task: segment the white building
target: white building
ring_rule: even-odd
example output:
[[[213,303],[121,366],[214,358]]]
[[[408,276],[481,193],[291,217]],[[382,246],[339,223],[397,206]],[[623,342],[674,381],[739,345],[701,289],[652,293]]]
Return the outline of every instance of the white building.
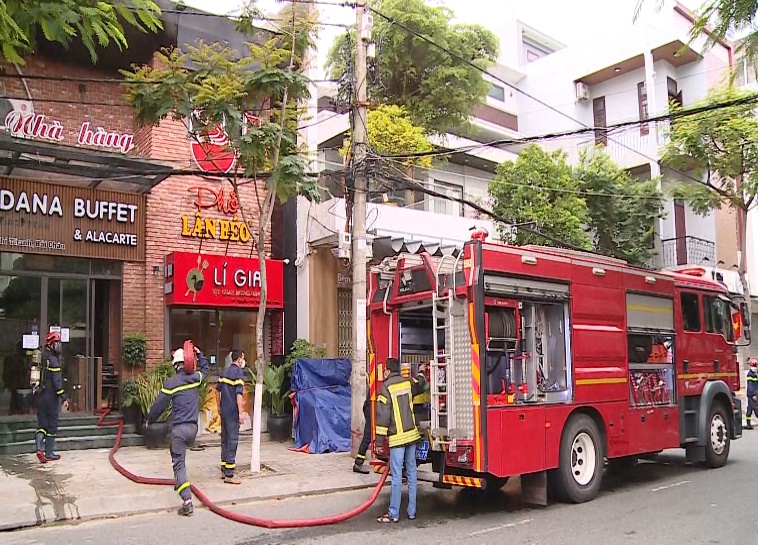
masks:
[[[682,5],[677,4],[672,8],[663,10],[654,17],[620,28],[608,29],[606,35],[593,35],[580,45],[563,48],[535,59],[526,66],[527,76],[517,85],[524,93],[519,96],[519,129],[526,136],[574,131],[578,129],[602,127],[659,116],[668,112],[670,100],[686,106],[705,97],[709,88],[723,81],[731,63],[732,46],[721,42],[708,51],[703,51],[704,37],[687,46],[694,15]],[[549,148],[562,148],[573,162],[577,162],[581,151],[591,152],[601,145],[614,161],[643,179],[661,174],[660,160],[668,123],[658,122],[610,130],[601,130],[547,141],[543,144]],[[709,263],[716,264],[715,240],[716,228],[714,213],[703,217],[696,214],[684,203],[667,200],[665,207],[667,214],[657,227],[658,266]],[[695,183],[690,174],[663,169],[663,191],[673,182]]]

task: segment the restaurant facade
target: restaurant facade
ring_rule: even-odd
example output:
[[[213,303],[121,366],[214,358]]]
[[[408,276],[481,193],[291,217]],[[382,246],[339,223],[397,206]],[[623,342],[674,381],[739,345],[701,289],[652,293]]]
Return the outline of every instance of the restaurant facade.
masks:
[[[132,110],[125,102],[118,69],[134,62],[148,62],[165,36],[126,57],[116,54],[93,67],[85,52],[65,52],[43,48],[22,67],[0,66],[0,417],[31,412],[28,372],[34,350],[40,348],[48,331],[61,332],[67,391],[74,411],[90,411],[116,402],[124,378],[135,374],[122,363],[123,337],[135,332],[147,335],[147,367],[156,365],[189,337],[206,353],[214,370],[222,369],[231,348],[243,348],[250,363],[257,357],[255,343],[262,279],[256,251],[258,198],[265,194],[265,183],[242,179],[235,190],[225,173],[233,171],[234,165],[209,164],[207,147],[200,149],[183,121],[168,120],[155,127],[137,128]],[[276,205],[265,248],[267,256],[267,306],[264,335],[267,359],[279,357],[294,339],[294,304],[296,287],[287,252],[294,249],[294,204]]]

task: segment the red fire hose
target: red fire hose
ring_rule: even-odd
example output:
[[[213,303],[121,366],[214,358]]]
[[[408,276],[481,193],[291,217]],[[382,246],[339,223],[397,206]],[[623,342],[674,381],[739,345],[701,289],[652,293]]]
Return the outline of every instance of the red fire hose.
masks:
[[[355,508],[345,513],[312,519],[276,520],[264,519],[232,512],[215,504],[199,489],[195,485],[191,485],[191,491],[209,510],[227,519],[247,525],[272,529],[277,529],[311,527],[335,524],[352,518],[366,511],[376,500],[388,476],[388,472],[385,468],[378,483],[369,499]],[[124,423],[122,419],[104,421],[111,409],[96,411],[100,416],[97,426],[117,426],[118,430],[116,440],[109,454],[109,460],[114,469],[131,481],[141,484],[175,486],[175,481],[170,479],[140,476],[130,472],[118,463],[115,456],[120,446]]]

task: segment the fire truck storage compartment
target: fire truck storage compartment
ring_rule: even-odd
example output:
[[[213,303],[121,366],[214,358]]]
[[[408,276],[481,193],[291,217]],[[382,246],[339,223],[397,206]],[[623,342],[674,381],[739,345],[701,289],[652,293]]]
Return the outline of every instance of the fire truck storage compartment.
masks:
[[[414,376],[418,373],[421,365],[428,364],[433,357],[433,336],[432,309],[430,305],[419,306],[415,305],[410,308],[399,310],[400,348],[399,358],[402,367]],[[430,419],[428,406],[426,406],[423,420],[418,422],[419,426],[427,426]],[[441,344],[444,343],[444,329],[438,333]],[[418,416],[424,411],[416,410]]]
[[[568,312],[569,287],[565,284],[485,274],[485,301],[491,303],[485,308],[488,406],[500,406],[515,403],[560,403],[571,399],[570,381],[570,342]]]
[[[630,407],[644,409],[659,407],[669,407],[676,404],[674,361],[675,340],[674,329],[674,302],[671,298],[633,293],[626,294],[627,315],[627,332],[629,369]]]

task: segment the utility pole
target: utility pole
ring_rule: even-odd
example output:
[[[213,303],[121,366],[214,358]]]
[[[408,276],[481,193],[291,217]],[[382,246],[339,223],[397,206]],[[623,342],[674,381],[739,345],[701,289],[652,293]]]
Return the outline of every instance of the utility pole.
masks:
[[[365,174],[366,142],[367,136],[367,93],[366,89],[367,75],[366,46],[371,36],[364,36],[365,0],[358,0],[356,7],[356,57],[355,61],[356,95],[353,107],[352,127],[353,143],[354,184],[352,222],[352,246],[351,250],[352,272],[352,306],[353,320],[352,343],[353,352],[351,382],[352,403],[351,412],[351,455],[355,456],[362,436],[364,423],[363,404],[366,397],[366,355],[367,347],[366,330],[367,308],[366,279],[366,204],[367,184]]]

